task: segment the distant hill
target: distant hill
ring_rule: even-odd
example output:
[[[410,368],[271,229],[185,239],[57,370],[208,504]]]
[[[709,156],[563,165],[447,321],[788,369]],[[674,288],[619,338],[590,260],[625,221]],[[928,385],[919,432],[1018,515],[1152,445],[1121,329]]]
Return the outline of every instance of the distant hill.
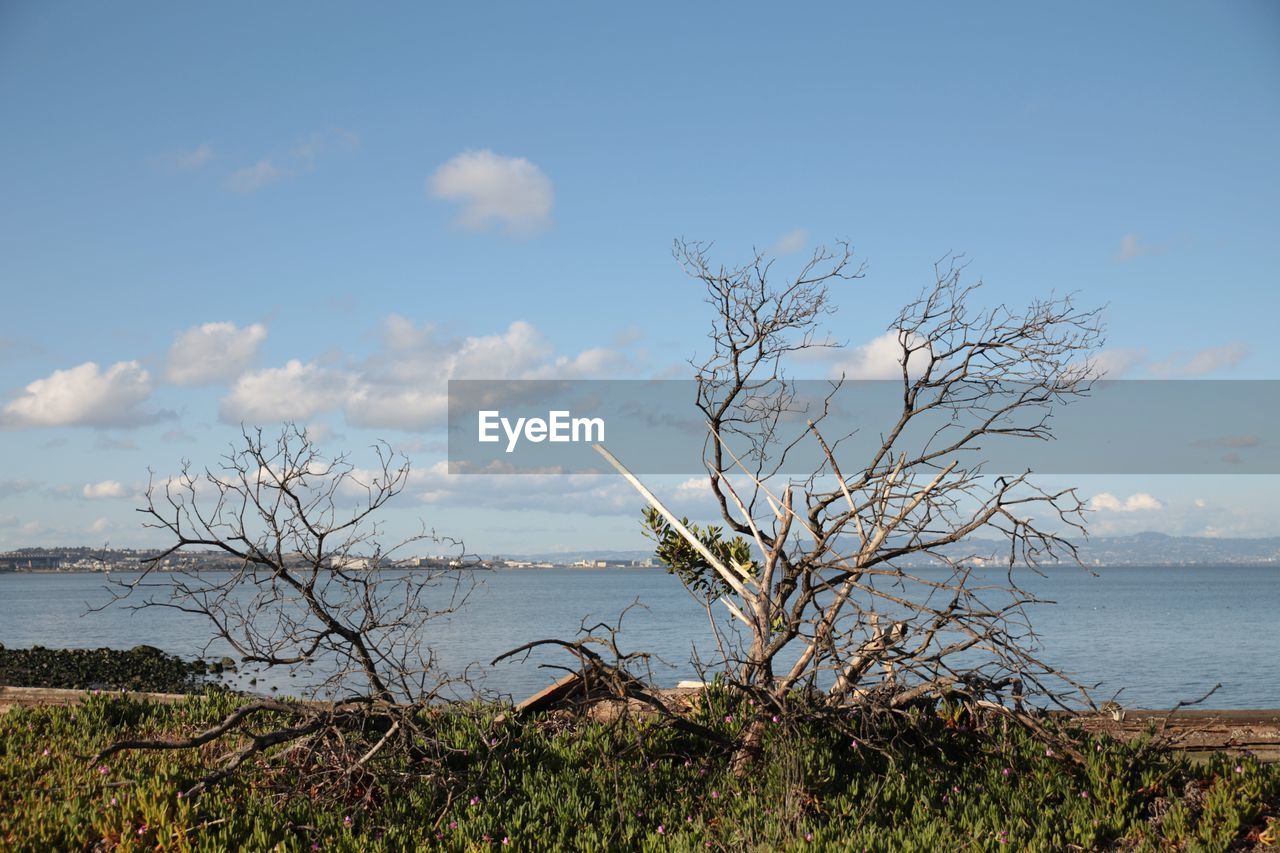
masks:
[[[1127,536],[1097,537],[1078,542],[1081,560],[1090,565],[1280,565],[1280,537],[1242,538],[1175,536],[1152,532],[1146,532]],[[549,553],[500,555],[504,558],[552,562],[564,564],[584,560],[602,560],[614,562],[645,560],[652,557],[652,552],[645,550],[583,550]],[[951,557],[974,556],[997,560],[1007,553],[1008,544],[989,539],[971,539],[943,550]],[[931,562],[926,558],[920,558],[919,565]]]

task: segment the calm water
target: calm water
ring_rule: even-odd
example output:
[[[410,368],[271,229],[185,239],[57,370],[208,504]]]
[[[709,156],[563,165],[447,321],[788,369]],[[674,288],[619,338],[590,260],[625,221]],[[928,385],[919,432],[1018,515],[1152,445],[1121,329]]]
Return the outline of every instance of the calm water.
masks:
[[[1123,687],[1123,703],[1137,707],[1168,707],[1178,700],[1195,698],[1220,681],[1223,686],[1207,705],[1220,708],[1280,708],[1280,569],[1264,567],[1127,567],[1101,570],[1098,578],[1078,569],[1053,569],[1046,578],[1025,577],[1023,585],[1058,604],[1038,606],[1031,611],[1045,658],[1087,681],[1102,681],[1100,699]],[[574,569],[483,572],[463,614],[431,626],[431,642],[444,666],[457,670],[474,661],[484,664],[477,671],[488,688],[519,696],[545,685],[560,673],[537,667],[540,662],[570,664],[568,657],[545,654],[526,662],[486,666],[491,658],[526,641],[551,637],[571,638],[583,622],[614,621],[621,610],[636,600],[646,607],[627,614],[620,639],[624,650],[647,650],[668,662],[653,667],[662,684],[694,676],[690,649],[714,650],[703,607],[692,600],[675,579],[656,569],[578,570]],[[144,642],[184,656],[202,653],[207,632],[198,617],[162,610],[134,613],[120,608],[86,614],[87,607],[107,600],[102,577],[88,574],[0,574],[0,643],[11,646],[128,648]],[[274,684],[286,692],[298,692],[302,681],[243,672],[230,682],[246,689],[249,677],[259,677],[258,689]]]

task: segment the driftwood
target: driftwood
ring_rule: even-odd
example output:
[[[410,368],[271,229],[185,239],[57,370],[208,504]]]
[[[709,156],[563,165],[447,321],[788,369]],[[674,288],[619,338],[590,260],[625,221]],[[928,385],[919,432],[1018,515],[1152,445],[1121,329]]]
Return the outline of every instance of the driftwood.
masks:
[[[22,687],[0,686],[0,714],[18,708],[49,706],[72,706],[80,704],[95,691],[88,690],[33,687]],[[189,698],[189,694],[176,694],[126,691],[98,691],[108,692],[113,696],[141,701],[169,704],[175,704]]]

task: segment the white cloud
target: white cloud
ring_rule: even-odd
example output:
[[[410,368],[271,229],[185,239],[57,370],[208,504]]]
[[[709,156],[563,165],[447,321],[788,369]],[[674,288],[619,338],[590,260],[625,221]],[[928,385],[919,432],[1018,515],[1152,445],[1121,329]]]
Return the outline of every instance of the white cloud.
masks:
[[[106,517],[100,517],[89,526],[88,531],[92,533],[99,534],[110,531],[114,526]]]
[[[1244,342],[1232,342],[1227,344],[1208,348],[1189,354],[1177,354],[1169,358],[1151,365],[1149,369],[1153,375],[1163,378],[1190,378],[1199,377],[1236,366],[1251,353],[1249,347]]]
[[[777,255],[787,255],[801,251],[807,244],[809,236],[807,231],[803,229],[797,229],[787,233],[777,240],[770,248],[771,253]]]
[[[1165,246],[1144,243],[1137,234],[1129,233],[1122,238],[1120,246],[1115,255],[1117,261],[1123,262],[1150,255],[1158,254],[1164,251]]]
[[[431,325],[419,326],[394,314],[384,322],[381,350],[361,362],[341,367],[325,367],[295,360],[280,368],[257,370],[242,374],[222,403],[222,419],[232,422],[245,421],[308,420],[322,413],[342,409],[350,425],[411,430],[441,426],[447,412],[447,382],[451,379],[538,379],[605,378],[627,372],[630,363],[621,352],[606,348],[590,348],[573,355],[557,355],[554,347],[536,327],[524,321],[513,322],[502,333],[456,339],[445,337]]]
[[[1101,512],[1129,512],[1152,511],[1163,509],[1163,505],[1158,499],[1147,493],[1135,493],[1122,501],[1110,493],[1105,492],[1094,496],[1090,502],[1090,509]]]
[[[428,181],[428,190],[433,197],[463,203],[457,221],[469,230],[483,230],[495,225],[504,225],[510,233],[525,235],[536,233],[549,225],[554,196],[552,181],[537,167],[525,158],[505,157],[486,149],[463,152],[439,167]]]
[[[210,144],[199,144],[194,149],[177,154],[173,159],[174,168],[184,171],[194,171],[206,165],[214,156],[214,150]]]
[[[352,378],[347,372],[290,359],[284,367],[251,371],[241,375],[221,404],[220,415],[224,421],[257,423],[288,420],[304,420],[340,406],[351,392]]]
[[[254,358],[262,341],[267,337],[267,328],[260,323],[241,328],[230,322],[212,322],[191,328],[179,334],[169,351],[166,375],[169,381],[181,385],[213,384],[234,379],[246,370]]]
[[[872,379],[896,379],[902,376],[903,332],[891,330],[863,345],[849,349],[836,351],[838,360],[833,366],[832,375],[855,380]],[[927,354],[923,351],[913,353],[909,366],[913,372],[923,368],[927,360]]]
[[[139,406],[149,398],[152,390],[151,376],[137,361],[118,362],[102,372],[95,362],[87,362],[76,367],[55,372],[26,386],[24,392],[3,407],[3,421],[9,425],[26,427],[79,425],[86,426],[133,426],[157,420],[162,415],[141,411]]]
[[[285,174],[270,159],[262,159],[253,165],[233,172],[227,179],[227,188],[235,192],[246,194],[252,193],[280,179]]]
[[[126,497],[127,491],[123,484],[117,481],[108,480],[85,485],[82,490],[83,496],[90,499],[105,499]]]
[[[422,429],[442,421],[447,411],[447,380],[452,379],[521,379],[602,378],[624,372],[627,362],[622,353],[606,348],[590,348],[572,356],[556,355],[554,347],[536,327],[524,321],[512,322],[503,333],[452,340],[443,337],[431,326],[418,327],[405,318],[393,315],[386,320],[383,333],[384,350],[364,363],[345,408],[348,422],[359,426]]]

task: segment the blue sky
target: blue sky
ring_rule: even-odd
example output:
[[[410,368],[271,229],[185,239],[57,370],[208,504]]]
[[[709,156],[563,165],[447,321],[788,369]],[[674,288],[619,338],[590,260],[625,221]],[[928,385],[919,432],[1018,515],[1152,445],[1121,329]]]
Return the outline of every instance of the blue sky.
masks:
[[[739,261],[754,245],[784,254],[843,236],[868,260],[868,277],[845,288],[832,330],[855,346],[873,341],[946,250],[965,251],[989,301],[1023,302],[1056,289],[1107,307],[1109,363],[1124,377],[1275,378],[1280,177],[1273,152],[1280,133],[1280,9],[1268,2],[1092,4],[803,4],[380,6],[376,18],[352,4],[6,4],[0,8],[0,284],[5,298],[0,323],[0,545],[145,542],[132,510],[147,468],[171,471],[181,457],[207,462],[248,422],[291,418],[314,427],[332,449],[360,448],[380,436],[408,450],[420,475],[395,517],[420,517],[486,551],[641,546],[632,500],[611,483],[521,482],[499,501],[487,485],[439,476],[438,397],[448,376],[669,376],[701,343],[709,317],[669,254],[675,236],[714,240],[724,261]],[[1124,478],[1081,481],[1098,502],[1097,532],[1280,533],[1274,478]]]

